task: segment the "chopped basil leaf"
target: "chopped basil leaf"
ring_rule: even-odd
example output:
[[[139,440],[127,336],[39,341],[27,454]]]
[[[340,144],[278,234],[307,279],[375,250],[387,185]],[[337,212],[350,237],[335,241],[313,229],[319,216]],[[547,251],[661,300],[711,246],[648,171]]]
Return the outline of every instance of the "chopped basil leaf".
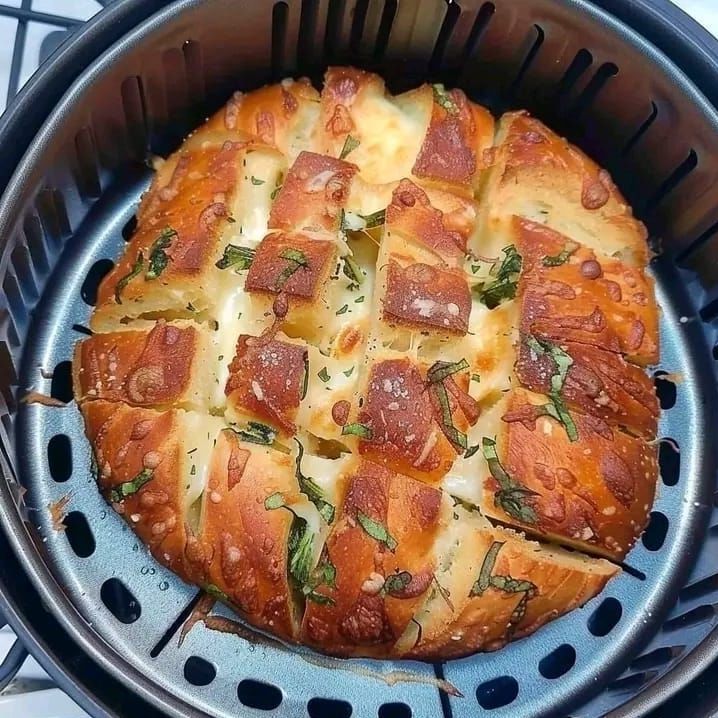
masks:
[[[191,467],[190,471],[190,475],[192,476],[196,475],[196,470],[197,472],[196,465],[193,464]]]
[[[282,188],[282,184],[280,180],[278,180],[276,185],[270,196],[271,201],[275,200],[277,195]]]
[[[203,589],[206,593],[216,599],[226,603],[231,603],[229,597],[214,584],[206,584]]]
[[[377,227],[385,224],[385,215],[386,213],[384,209],[382,209],[368,215],[358,215],[364,220],[365,224],[364,229],[369,229]]]
[[[334,599],[328,596],[319,593],[311,589],[309,592],[305,594],[306,598],[307,599],[320,605],[329,605],[333,606],[337,604]]]
[[[340,309],[335,312],[336,315],[341,315],[345,314],[348,310],[348,305],[344,304]]]
[[[233,216],[229,215],[226,217],[226,221],[229,223],[236,223],[236,219]]]
[[[268,446],[283,453],[290,453],[290,450],[282,444],[276,441],[276,431],[270,427],[261,423],[253,421],[249,421],[246,427],[242,429],[232,429],[243,440],[251,443]]]
[[[312,590],[323,585],[332,588],[337,588],[336,581],[336,568],[330,559],[325,549],[318,564],[312,572],[308,585]]]
[[[401,594],[408,585],[412,582],[413,578],[410,572],[406,571],[401,571],[390,575],[386,577],[382,590],[383,593],[391,595]]]
[[[177,231],[170,227],[165,227],[151,246],[149,257],[149,266],[145,276],[149,280],[157,278],[164,270],[167,266],[170,260],[165,251],[170,247],[173,238],[177,236]]]
[[[304,366],[303,383],[301,393],[301,398],[302,400],[306,397],[308,389],[309,379],[309,361],[308,354],[304,354]]]
[[[352,136],[351,135],[347,135],[342,149],[339,156],[339,160],[344,160],[347,156],[349,154],[360,145],[360,141]]]
[[[427,373],[427,377],[430,383],[434,384],[442,381],[452,375],[469,368],[469,364],[464,357],[460,361],[451,363],[442,361],[435,362]]]
[[[532,335],[527,335],[524,340],[530,351],[537,356],[545,355],[551,358],[555,366],[556,371],[551,377],[551,386],[549,394],[549,398],[555,410],[555,414],[549,410],[545,404],[543,408],[545,413],[551,416],[563,425],[570,441],[574,443],[578,438],[578,431],[574,421],[567,408],[561,393],[569,370],[573,363],[573,358],[559,346],[547,340],[537,338]]]
[[[459,108],[449,93],[441,83],[437,83],[432,85],[434,101],[450,114],[459,114]]]
[[[255,256],[256,250],[231,244],[228,244],[224,249],[223,256],[215,264],[216,267],[223,270],[231,267],[235,267],[235,273],[249,269]]]
[[[343,373],[346,377],[350,377],[352,374],[354,370],[354,366],[352,366],[349,370],[343,371]]]
[[[459,497],[452,495],[451,496],[455,506],[459,505],[460,506],[469,513],[473,512],[481,514],[481,510],[478,506]]]
[[[567,262],[572,254],[573,254],[579,246],[575,243],[571,242],[566,244],[564,249],[558,255],[547,255],[543,257],[542,262],[543,266],[552,267],[559,266]]]
[[[335,507],[326,500],[324,492],[319,485],[315,482],[313,478],[305,476],[301,470],[301,463],[304,452],[304,448],[300,441],[295,439],[298,447],[298,451],[296,459],[296,469],[295,473],[299,486],[300,491],[305,494],[315,506],[320,514],[327,524],[332,524],[335,514]]]
[[[329,375],[326,367],[323,367],[320,372],[319,371],[317,375],[319,379],[325,383],[329,382],[331,380],[331,376]]]
[[[476,454],[480,448],[480,444],[476,444],[476,445],[469,447],[466,451],[464,455],[464,458],[470,458]]]
[[[356,518],[361,527],[368,535],[384,545],[392,552],[394,552],[398,544],[396,540],[389,533],[384,525],[374,520],[359,510],[357,510]]]
[[[363,303],[365,299],[365,297],[366,296],[362,295],[360,296],[354,300],[356,304],[357,303]]]
[[[303,586],[309,579],[313,552],[312,551],[314,536],[305,519],[295,516],[293,520],[288,541],[289,567],[289,573],[299,586]]]
[[[259,179],[252,175],[251,178],[251,184],[257,186],[265,184],[265,180]]]
[[[469,595],[471,597],[476,596],[480,596],[491,586],[491,577],[496,561],[499,552],[503,546],[505,542],[498,542],[494,541],[485,556],[477,579],[473,585]]]
[[[509,245],[502,250],[504,257],[500,265],[496,262],[489,273],[496,279],[488,284],[479,284],[475,289],[479,294],[480,301],[490,309],[496,308],[501,302],[515,297],[518,283],[518,279],[522,266],[522,258],[513,245]]]
[[[197,312],[197,309],[193,306],[192,302],[188,303],[186,309],[189,311],[193,312]]]
[[[479,383],[480,383],[481,379],[479,374],[477,373],[475,373],[471,375],[471,380],[476,382]]]
[[[264,506],[266,510],[274,510],[285,506],[285,502],[283,494],[280,492],[275,492],[267,497],[264,502]]]
[[[118,304],[122,304],[121,298],[121,294],[130,281],[139,275],[142,271],[144,264],[143,252],[139,252],[136,260],[130,271],[125,275],[119,279],[116,285],[114,294],[116,303]]]
[[[302,251],[291,248],[287,248],[280,253],[280,257],[289,261],[289,265],[284,268],[279,275],[275,283],[275,288],[278,292],[294,273],[301,267],[307,268],[309,265],[306,256]]]
[[[525,501],[538,494],[512,479],[501,464],[497,454],[495,441],[487,437],[482,438],[482,452],[488,464],[490,472],[501,488],[494,494],[494,503],[512,517],[524,523],[537,524],[537,516],[533,507]]]
[[[429,389],[439,405],[440,412],[439,423],[444,434],[448,440],[459,453],[468,450],[468,443],[466,435],[454,426],[448,394],[443,382],[429,384]]]
[[[135,494],[140,488],[153,479],[154,471],[153,469],[144,468],[141,472],[134,477],[131,481],[124,482],[111,489],[110,494],[110,501],[114,503],[120,503],[128,496]]]
[[[344,260],[343,273],[350,281],[358,286],[361,285],[364,279],[360,266],[353,260],[353,258],[347,255],[342,259]]]
[[[360,423],[351,423],[343,426],[342,429],[342,435],[355,435],[368,440],[372,439],[372,431],[367,425]]]

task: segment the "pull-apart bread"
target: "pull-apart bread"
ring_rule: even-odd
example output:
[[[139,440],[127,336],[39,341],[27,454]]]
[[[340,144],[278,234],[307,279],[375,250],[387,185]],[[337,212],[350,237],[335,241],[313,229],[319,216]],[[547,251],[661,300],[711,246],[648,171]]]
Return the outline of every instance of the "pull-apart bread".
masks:
[[[304,79],[235,95],[158,168],[138,211],[136,232],[100,288],[90,336],[77,345],[73,364],[75,392],[95,456],[100,490],[160,561],[184,579],[202,587],[260,629],[333,655],[445,659],[498,648],[583,604],[602,590],[645,527],[655,494],[658,403],[645,367],[658,361],[658,312],[647,262],[646,234],[606,172],[527,113],[510,113],[497,120],[458,90],[429,84],[393,97],[378,76],[353,68],[330,68],[320,93]]]

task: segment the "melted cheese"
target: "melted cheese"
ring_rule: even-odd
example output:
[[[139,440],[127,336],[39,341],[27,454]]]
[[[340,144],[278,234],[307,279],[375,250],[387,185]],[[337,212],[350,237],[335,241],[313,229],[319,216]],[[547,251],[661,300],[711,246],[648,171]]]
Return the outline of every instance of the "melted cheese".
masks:
[[[363,179],[374,184],[380,184],[410,176],[415,161],[423,142],[431,117],[433,99],[431,89],[426,86],[394,98],[378,93],[364,93],[353,106],[352,118],[356,127],[352,134],[360,138],[360,145],[352,151],[350,160],[359,166]]]

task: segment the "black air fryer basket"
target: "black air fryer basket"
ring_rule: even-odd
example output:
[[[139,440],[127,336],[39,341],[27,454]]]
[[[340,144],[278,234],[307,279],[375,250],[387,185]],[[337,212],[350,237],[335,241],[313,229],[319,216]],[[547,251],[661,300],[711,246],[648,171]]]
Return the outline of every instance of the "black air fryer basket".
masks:
[[[124,0],[103,13],[62,47],[30,83],[0,122],[0,374],[0,584],[3,609],[13,627],[61,686],[94,715],[161,716],[309,716],[315,718],[510,716],[514,718],[646,715],[708,667],[718,655],[718,511],[715,498],[718,449],[716,377],[718,286],[718,49],[715,42],[684,15],[662,0],[199,0]],[[379,71],[395,93],[429,79],[460,87],[496,113],[524,106],[606,166],[650,230],[661,319],[662,361],[654,371],[662,409],[660,452],[661,480],[649,527],[628,558],[626,571],[589,604],[499,652],[438,664],[358,660],[343,662],[211,630],[198,623],[179,647],[179,631],[199,594],[157,564],[95,489],[79,412],[18,401],[29,388],[70,401],[72,345],[83,336],[100,281],[132,232],[134,208],[149,180],[148,155],[168,153],[235,89],[248,89],[293,74],[319,80],[327,64],[351,64]],[[711,713],[690,694],[671,713],[695,718]],[[49,507],[67,496],[66,532],[54,530]],[[445,680],[464,696],[450,695]]]

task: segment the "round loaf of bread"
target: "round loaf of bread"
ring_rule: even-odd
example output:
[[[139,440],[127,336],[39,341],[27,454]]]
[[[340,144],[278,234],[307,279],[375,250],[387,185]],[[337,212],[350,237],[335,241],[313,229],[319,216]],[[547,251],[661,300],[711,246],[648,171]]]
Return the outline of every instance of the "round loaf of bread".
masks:
[[[97,464],[99,490],[163,565],[232,607],[252,626],[329,654],[436,660],[496,649],[588,601],[602,590],[646,525],[655,492],[658,403],[645,367],[658,359],[658,312],[647,262],[646,232],[604,170],[525,112],[495,118],[459,91],[429,84],[393,97],[378,76],[350,68],[330,68],[320,93],[305,79],[236,94],[167,159],[157,159],[155,176],[139,207],[136,230],[99,289],[92,331],[74,350],[74,388]]]

